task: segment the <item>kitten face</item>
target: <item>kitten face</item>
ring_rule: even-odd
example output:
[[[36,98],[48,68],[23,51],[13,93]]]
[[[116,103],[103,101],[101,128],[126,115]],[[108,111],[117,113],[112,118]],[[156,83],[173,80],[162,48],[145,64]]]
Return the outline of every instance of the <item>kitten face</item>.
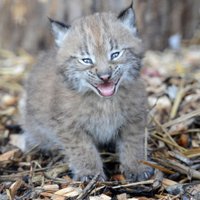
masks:
[[[97,13],[97,14],[83,18],[74,22],[71,27],[67,32],[62,44],[60,45],[57,57],[60,66],[61,72],[65,80],[67,85],[81,93],[93,92],[102,97],[110,97],[117,93],[118,89],[129,84],[129,82],[134,80],[138,75],[140,67],[140,56],[138,57],[141,53],[141,46],[140,41],[130,29],[125,26],[122,21],[113,14],[104,13],[102,14]]]

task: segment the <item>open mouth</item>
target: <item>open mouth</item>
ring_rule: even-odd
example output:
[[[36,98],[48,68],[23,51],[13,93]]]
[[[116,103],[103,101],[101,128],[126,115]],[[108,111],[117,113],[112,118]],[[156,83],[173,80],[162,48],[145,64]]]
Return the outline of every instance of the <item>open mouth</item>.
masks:
[[[96,88],[100,94],[101,95],[107,97],[112,96],[115,92],[116,84],[115,84],[112,82],[107,82],[105,83],[99,84]]]
[[[120,81],[120,77],[118,80],[114,82],[115,81],[110,81],[102,83],[96,86],[92,86],[98,91],[99,95],[106,97],[108,97],[113,96],[116,92]]]

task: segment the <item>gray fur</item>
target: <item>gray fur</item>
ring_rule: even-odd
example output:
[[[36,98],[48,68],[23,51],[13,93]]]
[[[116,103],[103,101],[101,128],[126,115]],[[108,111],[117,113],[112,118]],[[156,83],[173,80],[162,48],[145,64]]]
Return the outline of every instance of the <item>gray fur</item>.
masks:
[[[55,48],[40,59],[38,63],[31,72],[26,85],[26,103],[24,107],[24,118],[23,125],[26,135],[26,150],[36,145],[43,149],[52,149],[56,148],[64,153],[66,161],[70,166],[74,173],[74,179],[83,181],[83,177],[94,176],[98,171],[104,179],[105,177],[102,161],[97,148],[99,144],[104,144],[114,141],[118,152],[121,163],[121,169],[128,179],[133,174],[143,174],[147,169],[137,161],[144,159],[144,130],[146,122],[146,115],[147,108],[146,103],[147,99],[144,87],[142,82],[139,78],[141,55],[142,52],[140,39],[134,36],[122,23],[115,14],[107,13],[98,13],[93,15],[79,19],[73,22],[67,34],[59,48]],[[94,88],[103,82],[97,75],[97,72],[105,72],[112,69],[111,81],[117,84],[114,95],[108,97],[104,97]],[[110,55],[112,50],[119,51],[124,50],[122,56],[115,61],[110,61]],[[94,66],[86,66],[79,62],[84,57],[90,57],[94,62]]]

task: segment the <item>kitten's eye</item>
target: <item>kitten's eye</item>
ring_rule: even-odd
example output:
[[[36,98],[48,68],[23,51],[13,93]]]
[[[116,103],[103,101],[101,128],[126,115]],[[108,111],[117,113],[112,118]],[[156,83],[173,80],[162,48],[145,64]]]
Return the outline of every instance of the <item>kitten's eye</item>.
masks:
[[[119,52],[120,51],[116,52],[115,52],[111,54],[111,60],[116,60],[117,59],[122,55],[123,51]]]
[[[93,63],[93,61],[89,58],[85,58],[81,59],[82,63],[88,65],[92,65]]]
[[[119,56],[120,52],[114,52],[116,53],[112,53],[111,56],[111,60],[113,60]]]

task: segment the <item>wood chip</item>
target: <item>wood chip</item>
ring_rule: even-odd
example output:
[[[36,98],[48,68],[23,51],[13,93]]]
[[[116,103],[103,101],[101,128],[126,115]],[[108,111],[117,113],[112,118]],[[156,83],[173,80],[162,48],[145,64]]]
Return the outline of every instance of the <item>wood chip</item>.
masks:
[[[68,197],[74,197],[79,195],[82,191],[83,190],[77,187],[68,186],[68,187],[62,189],[55,192],[54,194],[57,195]]]
[[[17,191],[21,186],[24,182],[20,179],[19,179],[13,183],[10,187],[9,190],[9,194],[11,195],[9,195],[11,198],[13,200],[17,192]]]
[[[127,200],[127,194],[123,193],[124,194],[117,195],[117,200]]]
[[[89,200],[111,200],[111,197],[108,196],[104,194],[103,194],[99,196],[95,196],[89,197]]]
[[[41,188],[45,191],[50,191],[54,192],[59,190],[59,185],[55,184],[51,184],[53,185],[45,185]]]
[[[13,96],[8,94],[6,96],[5,94],[2,98],[2,104],[5,106],[11,106],[16,104],[18,100],[19,99]]]
[[[51,200],[65,200],[67,199],[63,196],[53,194],[51,197]]]
[[[8,161],[13,159],[14,158],[19,158],[20,154],[21,156],[21,151],[18,149],[14,149],[12,150],[11,150],[5,153],[0,155],[0,162]]]
[[[171,185],[175,185],[178,183],[174,181],[166,178],[163,178],[162,184],[164,187],[173,186]]]

